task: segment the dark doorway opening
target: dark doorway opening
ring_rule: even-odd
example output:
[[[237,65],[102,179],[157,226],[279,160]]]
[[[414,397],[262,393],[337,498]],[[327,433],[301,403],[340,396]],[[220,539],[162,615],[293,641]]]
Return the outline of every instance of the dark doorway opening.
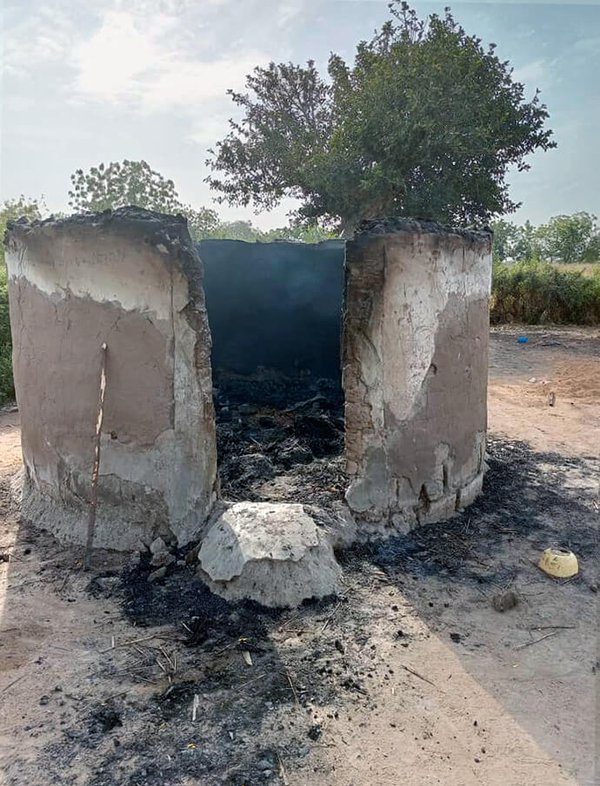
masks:
[[[339,499],[343,493],[342,458],[344,437],[343,396],[341,381],[341,339],[344,275],[344,241],[332,241],[313,245],[285,242],[264,244],[217,240],[199,242],[198,249],[204,264],[204,286],[212,340],[212,362],[219,468],[223,497],[231,499],[289,501],[322,504]]]

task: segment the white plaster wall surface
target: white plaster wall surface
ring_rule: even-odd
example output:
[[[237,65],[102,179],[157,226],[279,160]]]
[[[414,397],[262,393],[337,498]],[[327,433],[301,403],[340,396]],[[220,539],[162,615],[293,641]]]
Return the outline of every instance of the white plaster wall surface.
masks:
[[[87,221],[44,223],[31,229],[17,227],[7,246],[12,328],[15,335],[15,380],[24,423],[24,456],[32,484],[38,492],[51,491],[59,507],[65,500],[64,478],[75,487],[90,476],[101,342],[108,342],[108,381],[100,483],[122,503],[99,505],[98,545],[130,549],[144,534],[150,539],[160,526],[183,544],[196,534],[215,498],[216,462],[210,363],[210,338],[201,289],[190,290],[190,280],[179,265],[179,250],[194,254],[187,232],[176,224],[173,237],[161,224],[159,216],[136,211],[137,227],[130,231],[126,215],[116,215],[116,230],[103,216]],[[66,540],[83,541],[80,508],[72,516],[56,514],[53,528]],[[142,232],[145,219],[165,233],[165,243],[148,243]],[[35,322],[36,311],[45,313],[47,328]],[[144,517],[144,505],[154,507]],[[75,507],[84,500],[71,499]],[[117,516],[112,525],[107,516]],[[34,502],[37,512],[44,507]]]
[[[433,358],[440,314],[445,310],[450,295],[458,295],[463,301],[486,299],[489,295],[491,280],[491,266],[488,253],[477,249],[466,248],[462,239],[454,237],[441,237],[436,234],[402,235],[388,237],[386,244],[385,288],[383,294],[383,325],[381,329],[382,379],[386,402],[397,419],[401,421],[412,417],[419,395]]]
[[[58,241],[50,236],[46,244],[43,237],[38,238],[33,250],[22,245],[18,251],[7,255],[7,266],[9,279],[23,278],[47,295],[62,298],[67,292],[76,297],[89,298],[97,302],[115,303],[127,311],[138,311],[159,319],[171,319],[171,296],[175,297],[174,307],[181,309],[186,301],[180,287],[171,288],[165,285],[165,267],[158,251],[142,246],[125,246],[120,238],[98,235],[95,239],[93,246],[89,244],[88,234],[84,232],[78,236],[62,238]]]
[[[490,236],[446,231],[438,227],[423,231],[414,221],[413,227],[360,233],[347,251],[348,276],[345,322],[345,367],[347,467],[351,480],[346,499],[354,511],[370,521],[370,529],[393,526],[404,531],[418,522],[447,518],[457,508],[472,501],[480,489],[486,426],[487,334],[487,304],[491,282]]]

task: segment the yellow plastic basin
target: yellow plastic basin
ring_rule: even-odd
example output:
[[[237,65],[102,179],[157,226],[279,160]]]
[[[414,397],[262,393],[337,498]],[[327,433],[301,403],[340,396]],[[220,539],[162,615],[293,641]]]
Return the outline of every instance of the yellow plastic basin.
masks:
[[[538,563],[541,570],[551,576],[558,578],[569,578],[577,575],[579,569],[578,562],[576,555],[569,550],[565,549],[551,547],[544,550]]]

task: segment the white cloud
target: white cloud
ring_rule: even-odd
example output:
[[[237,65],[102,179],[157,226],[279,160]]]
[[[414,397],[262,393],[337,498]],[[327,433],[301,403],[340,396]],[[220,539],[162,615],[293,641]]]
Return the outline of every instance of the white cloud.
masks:
[[[193,114],[199,113],[197,103],[211,98],[224,97],[228,88],[241,88],[247,74],[257,65],[266,63],[269,59],[262,52],[250,49],[214,59],[198,57],[184,40],[187,31],[180,17],[167,12],[149,14],[136,14],[123,10],[112,10],[105,13],[98,29],[77,47],[74,54],[74,62],[77,70],[75,89],[80,96],[96,101],[132,105],[146,112],[169,111],[179,107]],[[201,26],[201,19],[197,19],[195,24]],[[221,3],[229,0],[212,0]]]
[[[227,89],[238,89],[243,86],[246,75],[257,65],[266,63],[269,59],[260,52],[249,51],[236,57],[225,58],[209,62],[172,58],[163,68],[160,73],[153,75],[144,83],[140,96],[143,107],[151,110],[168,109],[178,107],[186,107],[196,115],[200,109],[196,103],[212,98],[225,97]]]
[[[25,14],[17,3],[8,3],[5,7],[4,33],[3,72],[9,76],[27,77],[38,68],[63,60],[76,33],[76,27],[62,0],[55,0],[35,9],[35,13]]]
[[[156,41],[155,33],[151,28],[143,32],[136,28],[135,19],[131,14],[112,10],[106,14],[98,31],[75,49],[74,58],[78,71],[76,82],[76,91],[100,100],[108,100],[117,101],[128,96],[135,89],[136,79],[151,69],[160,68],[162,53]],[[168,33],[168,17],[164,22]]]
[[[532,83],[539,83],[544,81],[548,74],[548,63],[543,59],[539,59],[526,64],[524,66],[514,69],[513,76],[513,80],[527,84]]]
[[[286,0],[278,4],[277,12],[275,17],[277,25],[281,30],[291,25],[303,11],[304,7],[304,0]]]
[[[214,145],[216,141],[223,138],[229,130],[229,126],[228,121],[230,116],[236,112],[224,113],[221,111],[215,111],[206,114],[205,116],[199,118],[194,122],[193,127],[187,138],[191,141],[205,147],[210,147]]]

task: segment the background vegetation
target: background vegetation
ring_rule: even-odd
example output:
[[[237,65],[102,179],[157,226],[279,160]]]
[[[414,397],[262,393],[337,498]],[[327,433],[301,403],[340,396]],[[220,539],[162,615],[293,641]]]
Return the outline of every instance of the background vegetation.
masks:
[[[534,259],[510,264],[494,262],[490,318],[493,323],[513,322],[527,324],[567,324],[600,325],[600,264],[590,265],[585,269],[572,268]]]
[[[539,259],[561,262],[565,264],[593,262],[600,260],[600,235],[596,216],[587,212],[578,212],[571,215],[561,215],[552,217],[547,223],[536,227],[528,221],[522,226],[502,219],[491,224],[494,234],[493,255],[495,261],[519,261]]]
[[[600,325],[600,262],[600,237],[594,214],[582,212],[569,216],[557,216],[537,227],[527,222],[522,227],[502,219],[493,223],[494,237],[493,253],[494,261],[491,308],[491,319],[493,323],[514,322],[529,324],[551,323]],[[71,178],[73,186],[69,194],[69,204],[74,211],[83,212],[112,209],[131,204],[163,212],[181,213],[185,215],[193,239],[234,239],[252,242],[266,242],[282,239],[313,243],[339,236],[316,222],[292,222],[287,226],[263,232],[247,221],[221,221],[215,211],[205,207],[194,208],[181,202],[173,182],[164,178],[145,162],[123,161],[76,171]],[[14,395],[6,270],[3,249],[0,245],[0,403],[12,399]],[[47,212],[42,200],[21,198],[7,201],[0,207],[0,238],[4,233],[7,222],[24,216],[30,219],[42,218]]]
[[[358,42],[352,63],[335,54],[330,55],[326,74],[320,74],[312,60],[305,65],[282,63],[255,68],[246,80],[246,92],[228,91],[241,119],[230,121],[230,133],[216,144],[207,162],[213,173],[207,180],[223,202],[269,210],[288,196],[299,201],[297,216],[302,220],[318,221],[349,236],[362,219],[388,215],[417,216],[460,225],[487,222],[519,207],[510,199],[506,177],[509,169],[527,170],[529,153],[557,146],[546,124],[548,114],[537,93],[527,102],[524,85],[514,79],[511,65],[497,56],[495,43],[484,46],[480,38],[468,35],[446,7],[444,15],[430,14],[422,19],[405,1],[390,0],[390,17],[369,41]]]
[[[493,223],[494,236],[493,251],[494,264],[491,309],[491,319],[493,323],[516,322],[528,324],[561,323],[600,325],[600,237],[595,214],[579,212],[572,215],[553,216],[548,222],[537,227],[528,222],[521,226],[502,220]]]

